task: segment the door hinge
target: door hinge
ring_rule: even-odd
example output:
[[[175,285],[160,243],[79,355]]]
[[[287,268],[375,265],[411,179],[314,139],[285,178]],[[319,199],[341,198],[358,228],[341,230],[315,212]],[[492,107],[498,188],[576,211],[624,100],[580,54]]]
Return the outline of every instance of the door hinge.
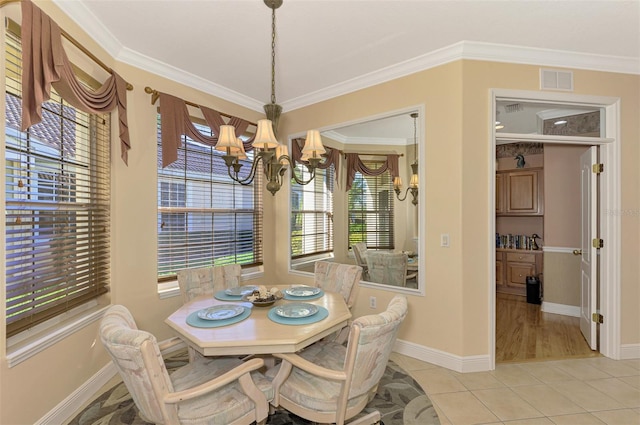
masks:
[[[603,315],[602,315],[598,313],[593,313],[592,316],[592,321],[599,324],[603,324],[604,319]]]
[[[592,241],[592,246],[597,249],[603,248],[604,247],[604,243],[603,239],[594,238]]]
[[[599,174],[603,172],[604,170],[604,164],[598,163],[592,165],[592,172],[596,174]]]

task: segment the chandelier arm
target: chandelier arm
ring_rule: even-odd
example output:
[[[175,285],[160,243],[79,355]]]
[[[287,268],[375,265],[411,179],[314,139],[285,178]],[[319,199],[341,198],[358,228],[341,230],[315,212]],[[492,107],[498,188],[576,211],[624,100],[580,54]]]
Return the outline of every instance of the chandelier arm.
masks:
[[[310,183],[314,179],[316,175],[316,171],[317,167],[314,167],[309,165],[305,165],[311,174],[308,180],[304,180],[299,177],[298,176],[295,171],[295,164],[294,160],[290,157],[286,155],[282,155],[282,156],[278,158],[278,161],[286,160],[289,164],[291,169],[291,175],[295,182],[300,185],[305,185]]]
[[[242,179],[238,178],[238,172],[232,173],[233,165],[227,165],[229,175],[231,179],[238,183],[242,185],[248,185],[252,183],[255,178],[258,163],[263,162],[264,160],[262,151],[260,151],[254,159],[252,163],[251,169],[249,173],[246,178]]]
[[[411,188],[409,186],[405,191],[404,195],[402,198],[400,197],[401,189],[394,189],[398,200],[401,201],[402,201],[406,200],[408,193],[409,192]]]

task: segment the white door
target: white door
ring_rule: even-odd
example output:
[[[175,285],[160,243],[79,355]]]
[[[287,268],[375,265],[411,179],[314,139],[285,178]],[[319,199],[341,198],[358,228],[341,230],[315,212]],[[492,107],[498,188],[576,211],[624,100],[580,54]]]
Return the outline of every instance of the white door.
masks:
[[[592,165],[597,163],[597,147],[593,146],[581,156],[581,273],[581,304],[580,327],[581,331],[592,350],[597,350],[597,333],[596,322],[592,320],[592,314],[597,312],[597,249],[593,247],[592,241],[597,235],[597,186],[596,182],[597,174],[592,172]]]

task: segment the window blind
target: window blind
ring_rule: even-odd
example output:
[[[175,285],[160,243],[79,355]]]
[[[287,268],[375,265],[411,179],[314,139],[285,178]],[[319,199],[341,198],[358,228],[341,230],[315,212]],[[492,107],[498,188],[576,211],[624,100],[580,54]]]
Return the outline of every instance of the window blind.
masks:
[[[353,183],[348,193],[348,235],[350,247],[359,242],[366,242],[368,249],[394,249],[394,227],[393,188],[390,173],[386,172],[379,176],[366,176],[357,171]],[[378,169],[382,164],[378,162],[366,162],[367,168]]]
[[[109,115],[97,115],[84,113],[71,106],[52,90],[51,99],[43,104],[43,121],[24,132],[20,132],[21,114],[21,49],[19,31],[7,31],[5,38],[5,102],[5,152],[6,200],[5,209],[6,231],[6,316],[7,336],[11,336],[70,310],[107,292],[110,273],[110,143]]]
[[[292,178],[291,185],[291,204],[292,208],[291,219],[291,258],[296,258],[333,251],[333,200],[334,178],[334,165],[324,169],[316,169],[316,175],[313,181],[306,185],[299,185]],[[297,164],[296,173],[304,180],[309,180],[310,174],[305,165]]]
[[[183,136],[182,145],[178,150],[178,159],[167,167],[162,168],[162,145],[160,135],[160,116],[158,116],[158,172],[158,212],[157,221],[158,243],[158,280],[163,281],[174,279],[178,270],[184,269],[236,263],[245,266],[261,265],[263,260],[262,243],[263,205],[262,200],[263,173],[258,172],[252,185],[241,185],[230,178],[220,151]],[[245,178],[251,167],[254,152],[247,152],[248,159],[243,161],[241,176]],[[195,126],[202,134],[212,135],[208,126],[193,122]]]

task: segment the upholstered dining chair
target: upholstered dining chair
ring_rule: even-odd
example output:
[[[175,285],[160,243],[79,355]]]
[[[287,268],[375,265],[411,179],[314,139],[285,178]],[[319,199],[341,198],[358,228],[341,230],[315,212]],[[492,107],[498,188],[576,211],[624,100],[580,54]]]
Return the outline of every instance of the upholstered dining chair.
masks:
[[[113,305],[106,312],[100,323],[99,332],[102,343],[111,357],[144,420],[156,424],[231,424],[240,425],[256,423],[265,424],[269,409],[269,401],[273,396],[273,389],[269,380],[256,371],[264,365],[264,360],[256,358],[246,362],[229,357],[215,358],[200,358],[168,374],[155,337],[149,333],[138,329],[134,320],[128,309],[121,305]]]
[[[240,286],[241,276],[241,266],[238,264],[229,264],[216,266],[184,269],[177,272],[177,276],[178,282],[184,303],[204,294],[212,296],[217,291]]]
[[[302,418],[321,423],[334,423],[339,425],[361,413],[367,404],[374,396],[387,364],[400,326],[407,314],[408,309],[406,296],[397,294],[390,302],[384,312],[372,315],[362,316],[353,321],[346,347],[334,342],[321,341],[311,345],[298,354],[273,354],[283,360],[280,364],[267,372],[267,376],[272,376],[275,395],[271,403],[274,408],[283,408]],[[351,424],[373,424],[380,420],[380,413],[375,410],[349,422]]]
[[[349,308],[352,308],[357,296],[358,288],[358,284],[362,277],[362,268],[356,265],[344,264],[320,260],[315,262],[314,269],[314,284],[322,289],[338,293],[342,295]]]
[[[408,258],[406,254],[401,252],[395,253],[396,252],[378,251],[370,250],[367,255],[367,259],[369,271],[369,279],[371,282],[382,283],[402,287],[406,286],[407,279],[415,278],[416,274],[408,274],[407,271]]]
[[[320,260],[315,262],[314,269],[314,284],[322,289],[338,293],[342,295],[350,310],[353,306],[357,297],[358,285],[362,277],[362,268],[356,265],[344,264]],[[346,327],[325,338],[337,342],[344,343],[348,335],[348,327]]]
[[[184,304],[201,295],[212,295],[218,291],[239,286],[241,278],[241,266],[238,264],[230,264],[224,265],[196,268],[182,269],[177,272],[177,278]],[[192,347],[188,347],[189,358],[192,362],[195,357],[203,357],[196,351]]]
[[[356,260],[356,264],[363,268],[362,276],[365,280],[368,279],[368,266],[366,258],[368,250],[367,251],[367,246],[365,242],[360,242],[352,245],[352,249]]]

